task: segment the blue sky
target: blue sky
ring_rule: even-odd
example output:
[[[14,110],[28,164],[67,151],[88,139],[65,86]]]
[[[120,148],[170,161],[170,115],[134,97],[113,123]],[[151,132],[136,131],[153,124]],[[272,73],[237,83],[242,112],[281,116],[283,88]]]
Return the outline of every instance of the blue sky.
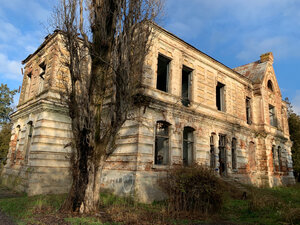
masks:
[[[166,0],[163,19],[159,22],[163,27],[229,67],[232,68],[258,60],[261,54],[270,51],[274,53],[274,68],[282,93],[283,98],[287,97],[292,101],[295,111],[300,112],[300,0],[175,0]],[[8,84],[10,88],[18,88],[22,83],[21,62],[40,45],[47,34],[47,21],[50,16],[53,6],[58,0],[0,0],[0,82]]]

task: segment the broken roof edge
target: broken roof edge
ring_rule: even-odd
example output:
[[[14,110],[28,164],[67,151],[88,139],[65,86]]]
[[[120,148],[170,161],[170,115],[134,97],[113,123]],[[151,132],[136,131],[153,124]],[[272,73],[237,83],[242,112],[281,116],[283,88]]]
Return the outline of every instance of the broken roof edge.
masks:
[[[237,75],[241,78],[253,84],[253,81],[233,69],[229,67],[217,60],[205,53],[200,50],[194,46],[185,41],[169,31],[164,28],[160,26],[156,23],[155,22],[151,22],[152,26],[153,25],[164,32],[180,41],[193,49],[198,52],[205,57],[210,60],[211,60],[215,63],[216,63],[225,69]],[[48,34],[45,38],[44,42],[40,45],[34,53],[30,54],[22,61],[22,65],[24,65],[26,63],[44,47],[58,34],[63,34],[64,32],[60,30],[56,29],[52,34]],[[252,63],[247,63],[249,64],[244,64],[247,65]]]
[[[36,51],[34,51],[34,53],[28,55],[25,59],[21,61],[22,65],[24,65],[26,63],[35,55],[50,42],[56,35],[60,33],[61,35],[63,32],[63,31],[56,29],[52,34],[48,34],[44,39],[45,39],[42,44],[38,47]]]
[[[209,59],[223,67],[223,68],[232,72],[237,75],[241,78],[247,80],[249,82],[253,83],[252,80],[246,77],[229,67],[217,60],[205,53],[200,50],[194,46],[185,41],[172,33],[164,28],[153,22],[151,23],[166,33],[182,42],[187,45],[201,54],[205,57]]]

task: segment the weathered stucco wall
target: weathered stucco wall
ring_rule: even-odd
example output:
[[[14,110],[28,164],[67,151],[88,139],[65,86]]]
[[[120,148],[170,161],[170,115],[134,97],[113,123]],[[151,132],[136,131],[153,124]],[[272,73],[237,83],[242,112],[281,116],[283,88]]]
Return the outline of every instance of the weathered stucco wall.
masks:
[[[164,197],[157,184],[157,179],[164,176],[170,167],[183,164],[183,133],[185,126],[193,129],[192,149],[191,153],[193,162],[210,166],[213,158],[215,172],[219,175],[222,166],[222,176],[229,176],[242,182],[262,186],[271,186],[294,183],[291,154],[291,144],[288,130],[286,106],[282,99],[273,68],[273,58],[271,54],[265,54],[254,66],[259,66],[261,79],[258,83],[246,74],[255,72],[249,70],[247,65],[232,70],[160,28],[155,28],[159,33],[156,37],[150,52],[146,59],[143,80],[143,94],[151,99],[147,107],[138,107],[131,112],[131,120],[127,121],[120,131],[120,137],[117,141],[116,150],[106,162],[101,179],[102,188],[112,189],[118,195],[136,195],[143,203]],[[33,195],[33,194],[66,192],[71,184],[68,156],[71,150],[67,145],[72,137],[70,122],[66,108],[59,100],[59,90],[64,87],[61,74],[68,71],[61,65],[59,52],[63,52],[58,33],[48,37],[40,49],[26,60],[25,72],[18,110],[12,115],[13,128],[7,164],[2,174],[2,182]],[[168,122],[168,162],[165,166],[155,164],[156,126],[158,121]],[[168,92],[156,89],[158,60],[159,54],[169,59],[168,82]],[[182,71],[185,66],[191,70],[189,105],[183,106],[181,97]],[[218,82],[224,84],[224,108],[218,111],[216,88]],[[277,126],[270,126],[269,104],[275,107]],[[247,122],[246,97],[250,100],[251,122]],[[224,136],[224,159],[220,160],[220,137]],[[42,66],[43,61],[46,65],[45,73],[41,79]],[[272,80],[273,92],[268,87],[268,80]],[[235,153],[232,149],[233,138],[236,142]],[[215,152],[211,153],[212,142]],[[280,154],[276,153],[280,146]],[[237,161],[234,169],[233,161]]]

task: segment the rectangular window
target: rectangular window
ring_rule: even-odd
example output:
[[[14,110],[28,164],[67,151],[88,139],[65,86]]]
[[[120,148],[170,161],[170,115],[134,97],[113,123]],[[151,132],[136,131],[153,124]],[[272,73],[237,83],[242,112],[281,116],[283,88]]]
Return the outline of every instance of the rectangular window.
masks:
[[[215,167],[215,150],[214,141],[214,137],[212,134],[210,137],[210,168],[214,169]]]
[[[271,105],[269,105],[269,111],[270,125],[276,127],[277,125],[276,113],[275,112],[275,107]]]
[[[182,103],[184,106],[188,106],[190,105],[191,89],[191,82],[192,70],[184,66],[183,65],[182,74],[182,93],[181,95],[182,99]]]
[[[251,124],[252,123],[251,114],[251,99],[248,97],[246,97],[246,118],[247,124]]]
[[[159,55],[158,58],[157,76],[157,81],[156,88],[159,90],[166,92],[168,92],[169,68],[170,60],[167,58],[161,55]]]
[[[234,137],[232,140],[232,147],[231,145],[232,149],[232,169],[237,169],[237,158],[236,147],[237,141]]]
[[[216,88],[216,105],[218,110],[221,111],[225,112],[225,97],[224,94],[225,96],[224,88],[225,90],[225,85],[219,82],[218,81]]]
[[[25,99],[27,100],[28,99],[30,95],[31,85],[32,72],[31,72],[27,74],[27,81],[26,88]]]
[[[192,165],[193,161],[193,133],[194,129],[190,127],[185,127],[183,133],[183,165],[186,166]]]
[[[274,173],[276,169],[275,168],[275,164],[276,166],[275,161],[275,157],[276,159],[275,154],[276,154],[275,150],[275,146],[272,146],[272,153],[273,167],[273,171]]]
[[[227,170],[226,166],[227,162],[226,149],[226,135],[224,135],[220,134],[219,137],[219,167],[220,165],[219,169],[220,175],[226,175],[226,170]]]
[[[155,164],[160,165],[167,165],[169,162],[169,126],[170,124],[164,121],[160,121],[156,123],[156,128],[155,147]]]
[[[282,166],[281,153],[281,147],[279,146],[277,150],[278,164],[278,171],[280,172],[282,170]]]
[[[41,70],[40,69],[39,82],[39,93],[43,91],[44,83],[45,76],[46,70],[46,65],[44,62],[39,65],[39,66]]]

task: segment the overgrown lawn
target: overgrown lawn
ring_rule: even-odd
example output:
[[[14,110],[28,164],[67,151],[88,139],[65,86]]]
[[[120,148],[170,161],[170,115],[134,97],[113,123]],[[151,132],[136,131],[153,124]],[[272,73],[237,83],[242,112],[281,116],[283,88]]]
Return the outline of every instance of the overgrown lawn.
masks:
[[[18,224],[81,224],[106,225],[111,224],[115,225],[124,224],[223,224],[268,224],[272,225],[281,224],[300,224],[300,184],[290,187],[282,187],[258,189],[259,188],[248,187],[248,193],[247,198],[243,200],[239,196],[235,196],[230,193],[225,193],[224,204],[221,212],[215,215],[192,215],[187,213],[183,213],[175,217],[168,213],[166,202],[156,202],[152,204],[143,204],[135,202],[130,198],[121,198],[108,193],[101,194],[101,210],[95,215],[90,215],[82,216],[74,214],[63,214],[59,212],[59,208],[67,195],[44,195],[28,197],[24,195],[19,197],[0,199],[0,207],[1,211],[12,217]]]

